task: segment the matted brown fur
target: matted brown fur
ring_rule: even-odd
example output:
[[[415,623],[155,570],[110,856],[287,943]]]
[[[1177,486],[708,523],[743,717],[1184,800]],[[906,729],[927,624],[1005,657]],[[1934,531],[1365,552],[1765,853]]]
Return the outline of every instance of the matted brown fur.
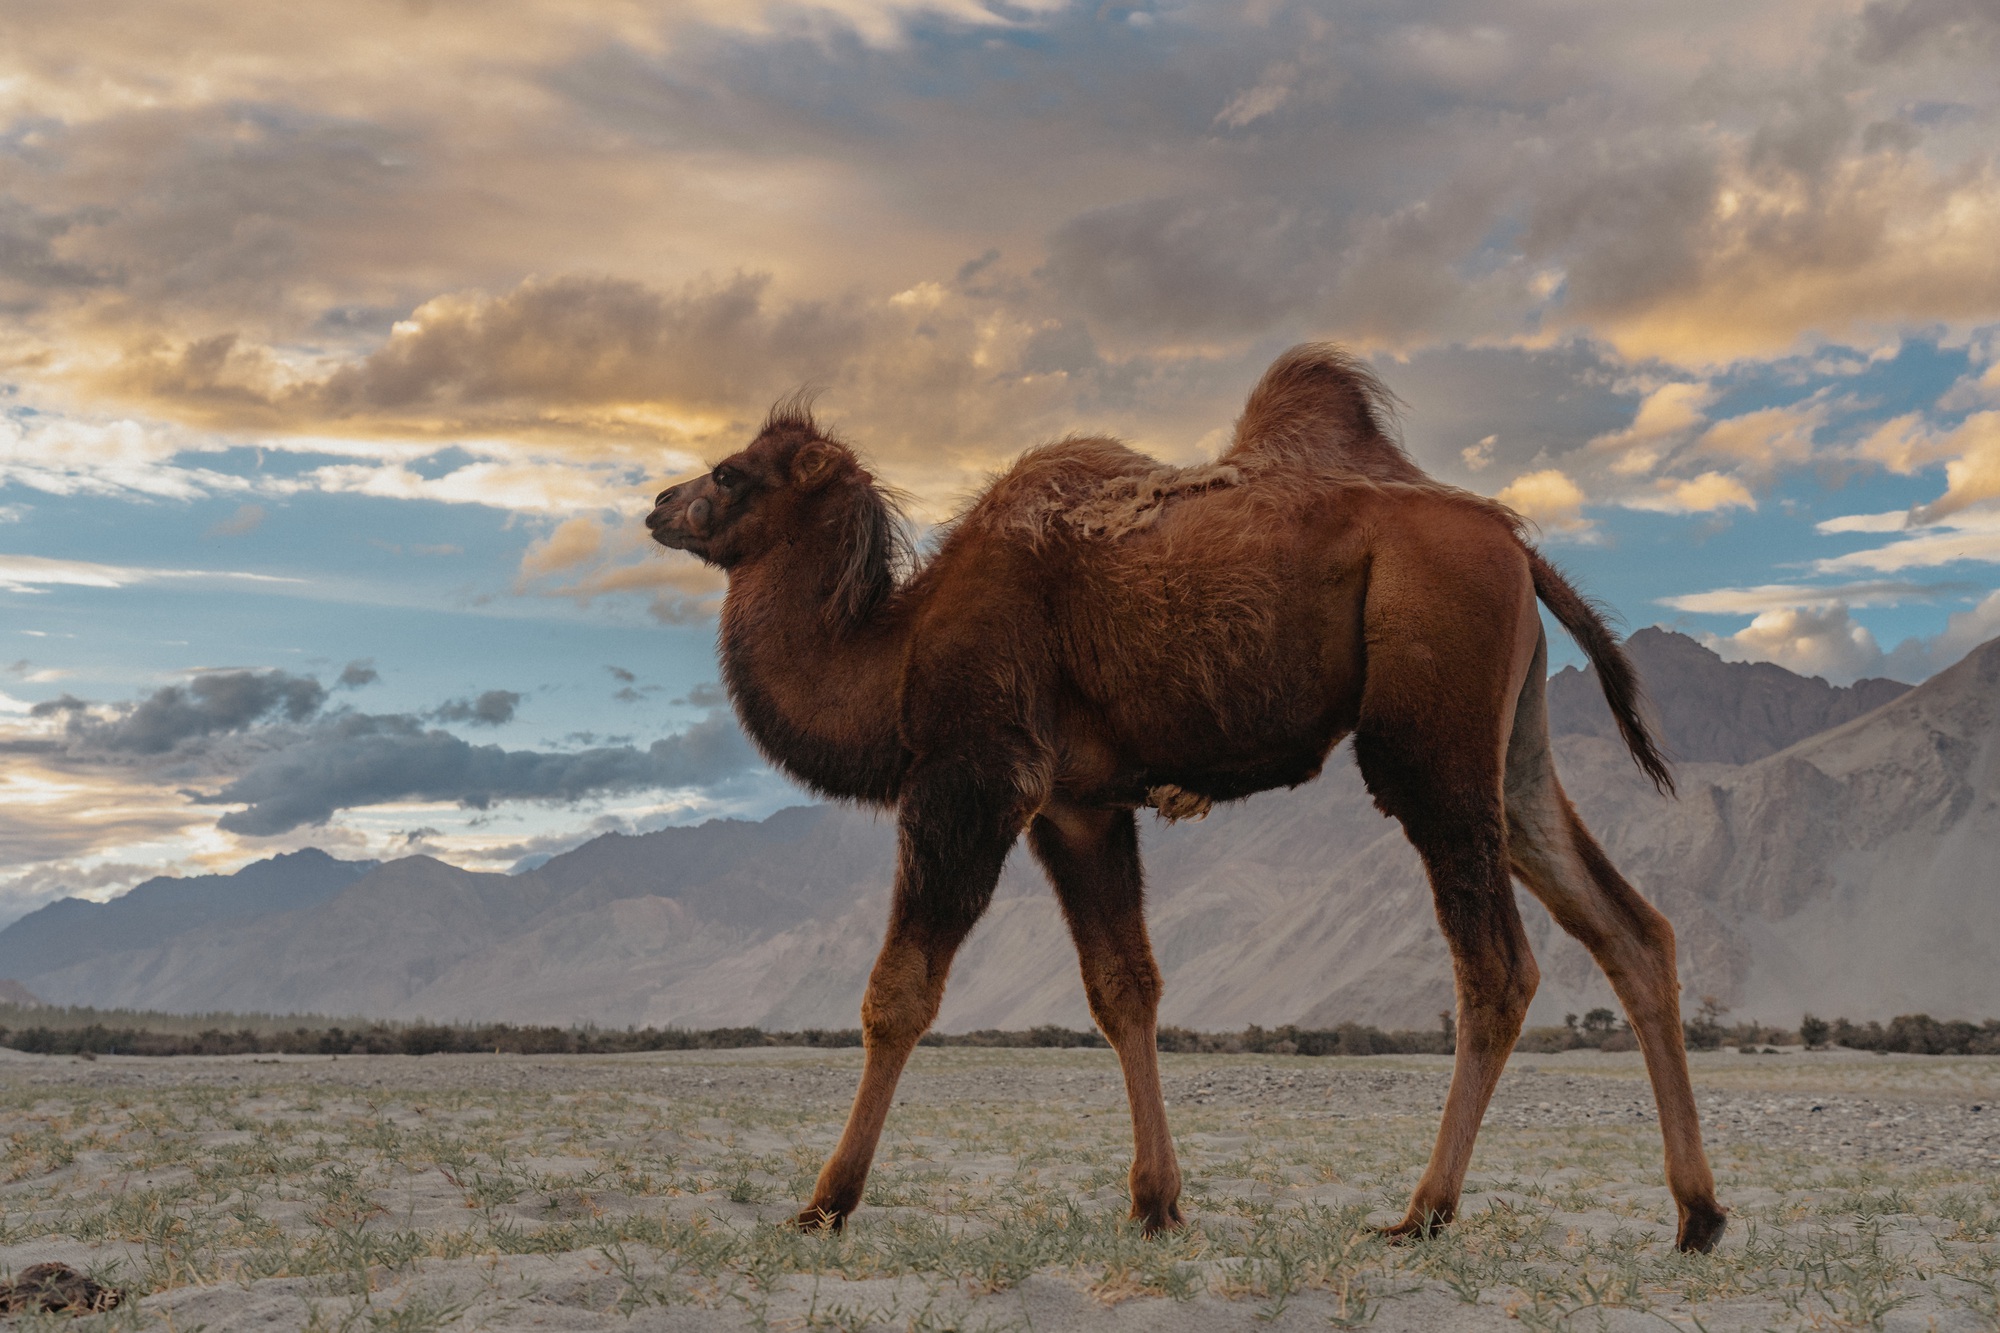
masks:
[[[1604,965],[1643,1047],[1660,1109],[1682,1248],[1708,1249],[1722,1231],[1682,1051],[1671,927],[1612,868],[1563,795],[1547,751],[1538,595],[1586,648],[1637,763],[1664,786],[1668,770],[1639,713],[1636,676],[1596,611],[1527,543],[1520,519],[1501,504],[1426,478],[1388,434],[1394,400],[1365,368],[1335,347],[1308,344],[1282,356],[1251,394],[1231,448],[1214,464],[1174,469],[1108,438],[1070,438],[1026,452],[944,529],[932,555],[906,575],[894,505],[851,449],[824,433],[802,400],[780,404],[747,448],[659,496],[647,522],[656,539],[728,571],[720,641],[724,679],[748,734],[773,762],[817,792],[896,810],[900,852],[891,919],[861,1012],[867,1055],[853,1113],[800,1222],[834,1227],[856,1207],[905,1060],[936,1016],[953,954],[988,905],[1005,855],[1023,833],[1054,886],[1078,948],[1087,998],[1124,1069],[1133,1116],[1132,1212],[1150,1230],[1179,1223],[1179,1178],[1156,1071],[1156,1016],[1161,984],[1145,929],[1135,810],[1150,803],[1176,816],[1312,778],[1347,735],[1376,804],[1399,820],[1425,863],[1457,976],[1460,1038],[1438,1143],[1396,1234],[1423,1232],[1453,1216],[1477,1128],[1538,980],[1509,882],[1516,875]]]

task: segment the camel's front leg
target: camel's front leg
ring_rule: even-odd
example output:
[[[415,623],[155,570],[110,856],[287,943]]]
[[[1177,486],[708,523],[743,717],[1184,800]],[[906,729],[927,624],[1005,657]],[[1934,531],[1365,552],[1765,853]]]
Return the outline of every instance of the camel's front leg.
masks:
[[[946,947],[909,929],[900,921],[894,920],[873,970],[862,1006],[862,1028],[866,1054],[859,1089],[839,1144],[820,1172],[811,1203],[796,1219],[800,1227],[838,1229],[861,1200],[868,1172],[902,1071],[911,1052],[938,1012],[955,943]]]
[[[1003,861],[1021,825],[1017,784],[981,782],[967,767],[938,765],[913,775],[899,804],[899,857],[896,888],[886,940],[873,970],[862,1006],[862,1028],[866,1055],[858,1093],[839,1143],[820,1173],[810,1205],[795,1219],[801,1227],[836,1230],[860,1203],[869,1169],[902,1071],[915,1045],[937,1017],[953,955],[990,901]]]

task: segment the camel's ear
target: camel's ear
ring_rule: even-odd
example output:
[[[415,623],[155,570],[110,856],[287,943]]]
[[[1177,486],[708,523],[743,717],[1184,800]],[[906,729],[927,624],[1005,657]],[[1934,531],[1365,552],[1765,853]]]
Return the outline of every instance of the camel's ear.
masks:
[[[839,451],[833,446],[822,441],[814,441],[802,446],[794,456],[791,469],[793,483],[797,489],[808,492],[816,490],[832,479],[840,460]]]

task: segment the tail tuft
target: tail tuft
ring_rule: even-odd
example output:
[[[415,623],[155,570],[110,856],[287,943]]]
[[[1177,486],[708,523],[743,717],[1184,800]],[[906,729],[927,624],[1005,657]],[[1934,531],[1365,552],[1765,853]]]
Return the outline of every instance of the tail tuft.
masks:
[[[1604,696],[1634,761],[1664,795],[1676,794],[1669,763],[1640,714],[1641,687],[1634,667],[1598,609],[1537,551],[1527,548],[1536,595],[1587,654],[1597,673]]]

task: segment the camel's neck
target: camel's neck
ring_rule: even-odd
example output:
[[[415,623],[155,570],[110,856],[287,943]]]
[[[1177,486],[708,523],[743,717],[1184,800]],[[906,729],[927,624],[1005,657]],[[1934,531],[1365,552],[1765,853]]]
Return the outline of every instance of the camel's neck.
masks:
[[[761,749],[792,776],[821,794],[879,804],[894,802],[904,763],[898,727],[904,622],[891,598],[855,627],[829,625],[827,573],[843,557],[841,552],[813,550],[810,542],[784,545],[732,573],[720,623],[723,670],[742,723]]]

